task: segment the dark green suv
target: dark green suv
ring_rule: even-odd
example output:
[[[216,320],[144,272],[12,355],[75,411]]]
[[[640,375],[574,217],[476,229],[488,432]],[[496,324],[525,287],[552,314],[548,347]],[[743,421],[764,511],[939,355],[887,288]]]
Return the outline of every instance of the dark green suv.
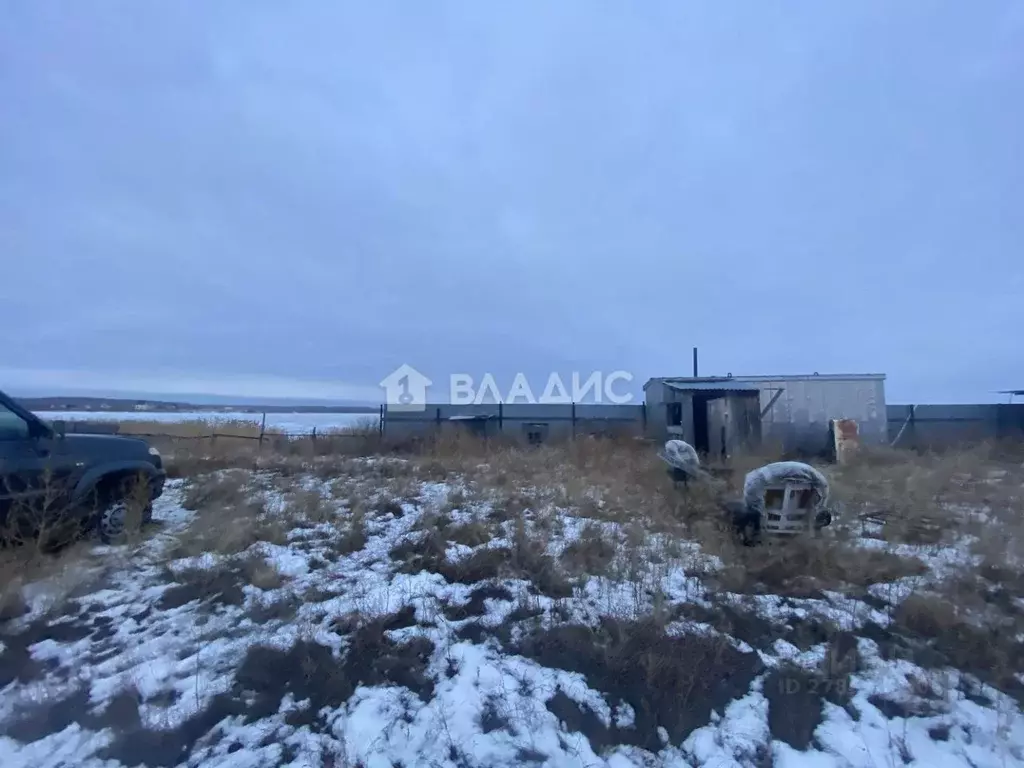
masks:
[[[0,391],[0,536],[9,541],[23,539],[66,540],[83,532],[96,530],[104,542],[113,543],[123,539],[129,526],[148,522],[152,515],[152,502],[162,494],[166,475],[160,453],[142,439],[113,435],[67,434],[63,422],[47,423]]]

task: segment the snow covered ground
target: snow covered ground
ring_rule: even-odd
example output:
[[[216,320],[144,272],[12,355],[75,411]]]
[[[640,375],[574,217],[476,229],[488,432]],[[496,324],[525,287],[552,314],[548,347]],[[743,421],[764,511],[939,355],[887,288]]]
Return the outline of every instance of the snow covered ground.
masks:
[[[511,487],[502,472],[487,479],[382,458],[354,460],[292,476],[231,470],[197,480],[174,480],[156,507],[157,530],[127,547],[95,547],[56,578],[20,584],[21,604],[0,626],[0,767],[77,766],[500,766],[923,766],[1024,766],[1024,721],[1014,686],[997,688],[956,667],[934,646],[914,642],[898,609],[972,556],[961,546],[856,542],[862,561],[886,554],[891,579],[859,589],[790,586],[775,593],[729,590],[736,577],[724,551],[614,515],[609,493],[579,506],[567,504],[568,492]]]
[[[251,422],[258,425],[263,415],[243,412],[160,412],[138,411],[119,412],[95,411],[45,411],[36,414],[45,420],[84,421],[115,421],[119,422],[134,421],[173,423],[192,421],[219,422]],[[335,429],[379,422],[376,414],[344,413],[266,413],[266,425],[268,429],[299,433],[308,433],[315,427],[319,430]]]

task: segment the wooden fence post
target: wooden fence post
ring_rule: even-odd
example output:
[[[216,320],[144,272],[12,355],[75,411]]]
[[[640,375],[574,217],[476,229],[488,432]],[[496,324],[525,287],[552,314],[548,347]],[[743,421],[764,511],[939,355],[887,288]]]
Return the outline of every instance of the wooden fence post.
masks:
[[[258,450],[262,450],[263,441],[264,441],[266,421],[266,415],[265,411],[262,415],[261,425],[260,426]]]

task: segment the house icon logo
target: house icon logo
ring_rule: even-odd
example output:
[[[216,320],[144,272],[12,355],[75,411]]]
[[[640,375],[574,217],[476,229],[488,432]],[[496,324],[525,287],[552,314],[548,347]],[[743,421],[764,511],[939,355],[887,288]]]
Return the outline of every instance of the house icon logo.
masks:
[[[426,389],[432,384],[431,380],[408,364],[403,364],[380,382],[380,386],[385,389],[385,401],[389,410],[398,411],[421,411],[425,410],[427,400]]]

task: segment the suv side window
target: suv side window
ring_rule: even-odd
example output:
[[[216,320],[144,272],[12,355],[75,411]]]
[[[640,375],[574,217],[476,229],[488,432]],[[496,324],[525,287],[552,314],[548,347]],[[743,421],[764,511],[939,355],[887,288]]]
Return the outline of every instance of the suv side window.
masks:
[[[28,422],[23,418],[0,403],[0,440],[6,441],[25,440],[30,437],[30,430]]]

